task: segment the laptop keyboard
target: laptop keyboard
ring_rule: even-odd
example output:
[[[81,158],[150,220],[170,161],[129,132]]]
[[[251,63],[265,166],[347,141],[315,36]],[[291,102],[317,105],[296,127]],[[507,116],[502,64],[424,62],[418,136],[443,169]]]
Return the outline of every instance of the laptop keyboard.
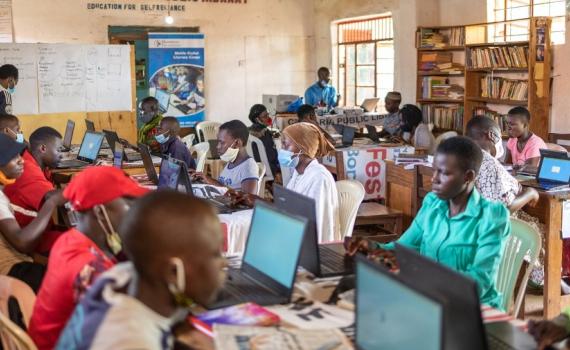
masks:
[[[58,168],[77,168],[81,167],[86,166],[89,164],[87,163],[82,161],[76,160],[64,160],[59,163]]]
[[[516,350],[515,348],[504,342],[500,339],[492,335],[488,335],[487,337],[488,343],[488,349],[491,350]]]
[[[259,285],[255,284],[241,273],[231,274],[231,283],[226,284],[223,291],[231,295],[236,296],[244,300],[251,300],[259,303],[265,300],[270,300],[275,299],[276,295],[272,295],[274,292]]]
[[[347,268],[345,262],[344,256],[337,252],[325,246],[319,246],[319,254],[322,273],[339,273],[344,272]]]

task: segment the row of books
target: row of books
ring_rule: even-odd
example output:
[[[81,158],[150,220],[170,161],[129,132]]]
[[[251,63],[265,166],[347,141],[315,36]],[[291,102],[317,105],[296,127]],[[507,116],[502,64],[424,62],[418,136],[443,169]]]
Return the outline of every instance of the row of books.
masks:
[[[442,29],[442,30],[436,29],[422,29],[419,34],[420,36],[419,41],[419,48],[437,48],[454,47],[463,46],[465,43],[465,29],[462,27],[455,27],[448,30]],[[445,30],[445,34],[441,32]]]
[[[462,99],[464,95],[464,89],[462,86],[455,84],[451,84],[449,79],[443,77],[433,76],[428,77],[424,77],[422,83],[422,98],[427,99]]]
[[[423,121],[427,124],[433,124],[435,129],[463,130],[463,121],[464,109],[462,105],[445,104],[441,105],[425,104],[422,107]]]
[[[455,28],[451,28],[451,33],[449,39],[449,45],[452,46],[463,46],[465,43],[465,28],[463,27],[453,27]]]
[[[528,81],[520,80],[516,80],[488,76],[481,78],[481,97],[486,98],[523,101],[527,99],[528,93]]]
[[[507,133],[508,123],[506,114],[502,114],[487,107],[475,107],[473,110],[473,116],[484,116],[492,119],[498,124],[502,134]]]
[[[453,52],[423,52],[420,57],[420,65],[419,70],[424,71],[430,71],[443,72],[453,74],[459,74],[463,72],[464,66],[458,63],[453,62]]]
[[[478,48],[472,48],[470,52],[470,61],[469,68],[479,69],[482,68],[486,69],[489,68],[528,68],[528,47],[518,46],[512,46],[510,47],[500,47]]]

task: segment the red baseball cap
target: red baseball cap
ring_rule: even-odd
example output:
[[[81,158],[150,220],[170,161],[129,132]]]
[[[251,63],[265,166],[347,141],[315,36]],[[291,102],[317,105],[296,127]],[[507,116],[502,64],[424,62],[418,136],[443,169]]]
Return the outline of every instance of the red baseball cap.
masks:
[[[83,211],[88,210],[97,205],[105,204],[121,197],[141,197],[150,191],[140,186],[121,170],[115,167],[103,166],[95,166],[87,168],[73,178],[64,190],[63,195],[70,203],[73,209],[77,211]]]

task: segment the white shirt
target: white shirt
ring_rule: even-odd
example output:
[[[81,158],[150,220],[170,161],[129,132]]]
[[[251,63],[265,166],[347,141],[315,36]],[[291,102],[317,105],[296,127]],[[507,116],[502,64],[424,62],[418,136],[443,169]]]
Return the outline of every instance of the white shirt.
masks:
[[[483,159],[479,173],[476,182],[476,187],[484,198],[494,201],[499,201],[508,206],[510,205],[519,193],[521,189],[520,183],[501,165],[499,161],[486,151],[482,151],[483,155]]]
[[[241,190],[241,186],[243,181],[254,179],[259,181],[259,171],[258,166],[254,159],[250,157],[241,163],[231,168],[230,169],[231,163],[226,164],[226,165],[220,174],[218,181],[224,186],[237,190]]]
[[[33,260],[28,256],[23,254],[14,249],[9,242],[5,239],[3,234],[0,231],[0,274],[5,275],[9,272],[13,265],[22,262],[30,262]],[[3,187],[0,185],[0,221],[11,219],[11,220],[16,220],[8,198],[6,196],[2,191]]]
[[[317,160],[313,160],[307,167],[302,175],[295,170],[293,175],[287,186],[287,188],[298,193],[316,200],[316,219],[319,242],[337,241],[341,240],[340,234],[339,211],[339,200],[335,182],[331,174],[323,165],[319,164]]]

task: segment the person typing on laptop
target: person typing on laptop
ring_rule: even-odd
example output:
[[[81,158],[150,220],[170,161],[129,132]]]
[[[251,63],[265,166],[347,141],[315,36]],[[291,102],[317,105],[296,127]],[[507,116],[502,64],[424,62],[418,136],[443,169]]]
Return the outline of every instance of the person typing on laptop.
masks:
[[[159,192],[148,195],[135,204],[125,219],[120,229],[124,242],[125,251],[131,262],[120,263],[99,277],[76,308],[55,349],[171,349],[174,342],[173,326],[179,323],[186,324],[187,309],[194,303],[208,305],[225,280],[225,260],[221,254],[222,238],[221,225],[213,208],[202,200],[174,192]]]
[[[475,187],[476,178],[483,158],[480,148],[470,139],[463,137],[455,137],[444,141],[438,146],[433,167],[432,190],[424,199],[421,209],[407,231],[398,239],[397,243],[409,247],[430,258],[472,278],[477,282],[481,303],[497,308],[501,308],[501,296],[497,290],[495,283],[504,244],[511,231],[509,212],[502,203],[489,201],[481,196]],[[376,249],[385,250],[393,250],[394,243],[380,244],[357,237],[350,242],[348,254],[353,255],[359,251],[368,252]]]
[[[24,161],[24,173],[15,183],[6,187],[4,192],[11,202],[15,210],[15,217],[21,227],[25,227],[32,222],[47,199],[54,191],[55,187],[51,180],[51,170],[56,169],[62,158],[62,138],[60,133],[51,127],[41,127],[33,132],[30,136],[29,141],[29,148],[23,153],[22,157]],[[53,227],[52,221],[42,236],[40,244],[36,246],[36,252],[42,254],[47,254],[55,241],[61,233]]]
[[[248,155],[246,148],[249,135],[248,127],[242,122],[238,120],[232,120],[221,125],[219,129],[217,150],[221,160],[227,162],[217,181],[201,173],[194,173],[193,177],[207,184],[217,186],[226,186],[233,192],[240,191],[246,194],[256,194],[258,189],[259,181],[259,173],[258,166],[254,159]]]
[[[508,113],[508,127],[509,139],[507,143],[507,147],[505,159],[505,164],[513,164],[514,167],[519,168],[525,165],[538,166],[540,159],[540,149],[546,149],[547,147],[545,143],[541,138],[530,131],[530,122],[531,116],[529,111],[524,107],[519,106],[511,109]]]
[[[336,241],[341,239],[340,234],[340,225],[338,219],[339,201],[335,181],[331,174],[317,159],[325,156],[334,149],[333,145],[328,141],[318,127],[310,123],[297,123],[286,128],[283,132],[283,146],[279,153],[280,167],[294,168],[294,174],[287,185],[288,189],[313,199],[316,203],[318,237],[320,242]]]
[[[196,165],[186,145],[181,141],[179,136],[180,130],[180,124],[177,118],[173,117],[163,117],[157,130],[158,134],[154,137],[161,146],[161,154],[183,161],[184,161],[189,169],[195,169]]]
[[[400,108],[399,108],[402,98],[400,92],[393,91],[388,93],[385,98],[385,108],[388,114],[383,121],[383,131],[382,129],[383,136],[390,135],[395,135],[399,131],[402,120],[401,121]]]
[[[334,145],[336,141],[331,135],[318,125],[318,122],[314,106],[306,104],[300,106],[297,112],[298,122],[304,122],[311,123],[318,127],[330,143]]]

